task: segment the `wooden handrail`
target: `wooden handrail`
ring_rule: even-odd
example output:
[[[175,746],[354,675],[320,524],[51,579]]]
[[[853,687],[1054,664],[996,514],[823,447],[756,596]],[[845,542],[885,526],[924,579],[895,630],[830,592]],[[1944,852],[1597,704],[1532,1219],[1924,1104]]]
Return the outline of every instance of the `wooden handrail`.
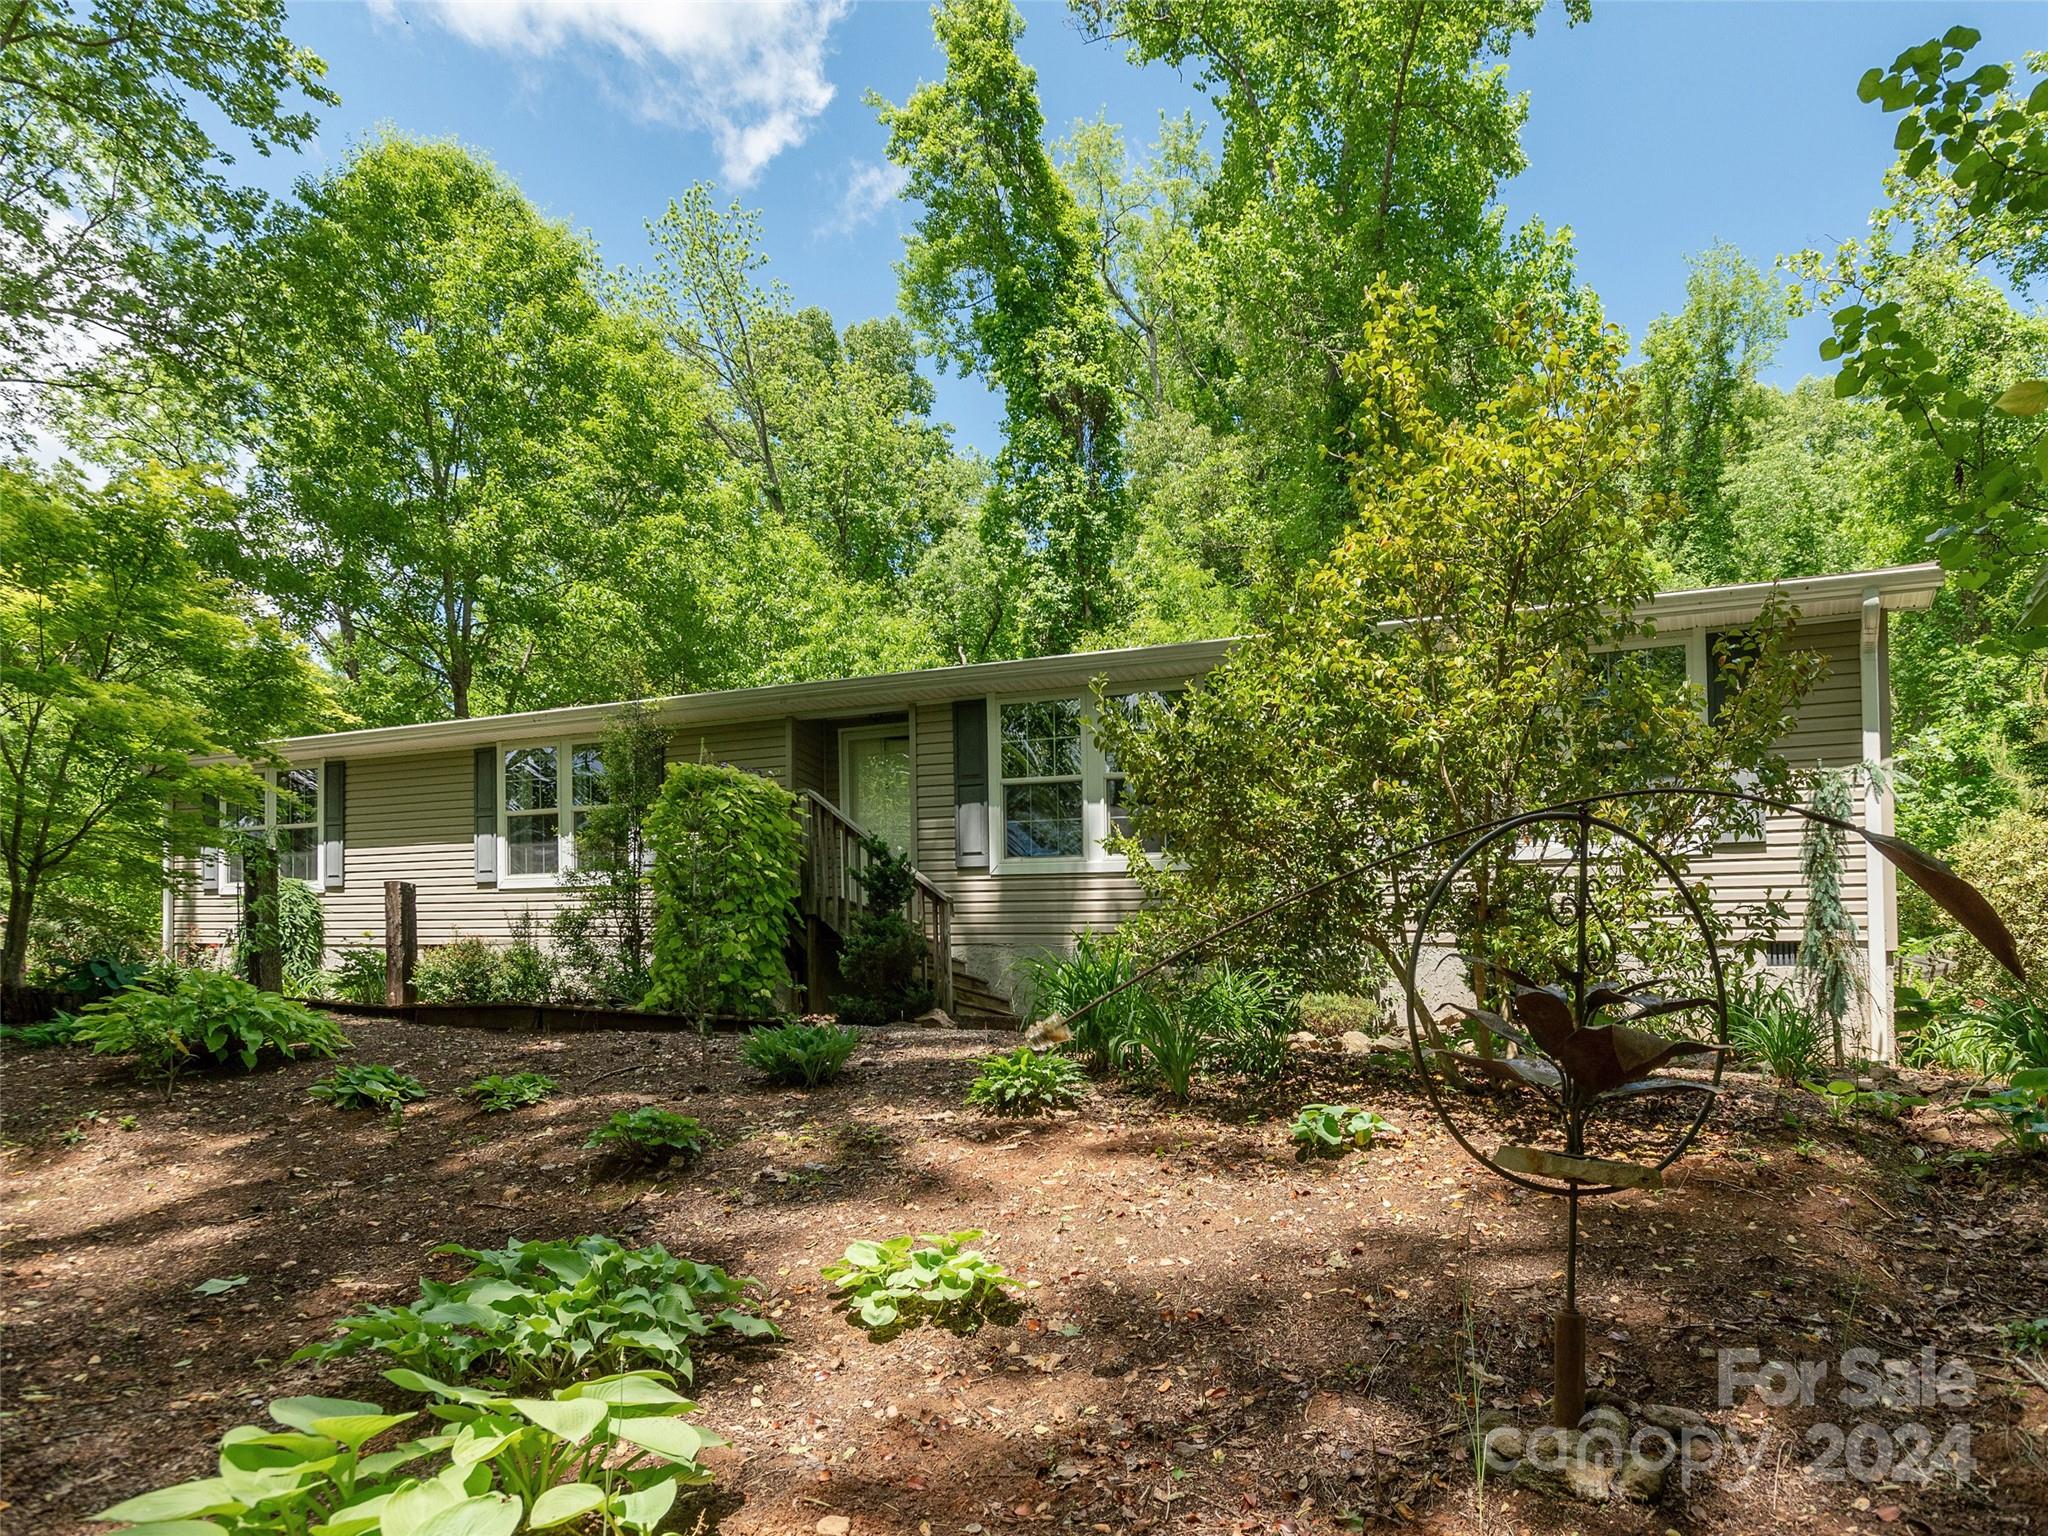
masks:
[[[854,917],[870,907],[858,874],[868,866],[867,832],[830,801],[811,789],[799,792],[806,827],[804,852],[800,873],[800,909],[805,918],[815,918],[845,937]],[[954,1005],[952,970],[952,898],[920,871],[913,870],[913,889],[904,914],[924,939],[919,978],[931,986],[937,1006],[950,1013]]]

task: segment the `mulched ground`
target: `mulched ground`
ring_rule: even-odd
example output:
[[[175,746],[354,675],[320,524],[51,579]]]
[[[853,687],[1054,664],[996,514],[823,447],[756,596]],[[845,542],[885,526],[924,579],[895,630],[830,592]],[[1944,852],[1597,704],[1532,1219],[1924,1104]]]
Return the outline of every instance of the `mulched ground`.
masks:
[[[1793,1115],[1762,1088],[1738,1088],[1665,1191],[1588,1203],[1581,1286],[1593,1369],[1625,1397],[1692,1408],[1746,1447],[1648,1507],[1575,1505],[1476,1478],[1461,1381],[1479,1380],[1485,1405],[1540,1423],[1561,1265],[1561,1209],[1477,1171],[1431,1120],[1401,1060],[1304,1051],[1295,1078],[1255,1102],[1215,1095],[1179,1112],[1111,1087],[1049,1124],[993,1123],[961,1107],[973,1060],[994,1042],[967,1032],[874,1031],[842,1082],[811,1093],[761,1087],[739,1066],[734,1039],[598,1033],[550,1040],[351,1019],[358,1058],[398,1064],[435,1091],[401,1126],[306,1101],[318,1063],[183,1085],[168,1102],[108,1062],[52,1049],[6,1056],[0,1528],[45,1536],[81,1530],[80,1513],[210,1467],[217,1436],[289,1393],[399,1397],[361,1360],[288,1367],[284,1357],[345,1312],[410,1298],[421,1275],[454,1276],[434,1245],[604,1232],[758,1276],[785,1339],[699,1355],[701,1419],[730,1440],[702,1510],[722,1533],[810,1533],[840,1514],[860,1533],[1059,1531],[1319,1532],[1384,1526],[1450,1532],[2048,1531],[2048,1393],[2008,1356],[1999,1325],[2048,1312],[2048,1162],[1955,1155],[1986,1138],[1933,1106],[1892,1125]],[[855,1237],[986,1227],[988,1250],[1029,1284],[1019,1318],[962,1335],[926,1326],[877,1343],[833,1309],[817,1270]],[[1901,1363],[1929,1348],[1975,1372],[1967,1406],[1845,1410],[1832,1369],[1810,1405],[1718,1400],[1716,1350],[1753,1347],[1763,1359],[1829,1360],[1858,1345]],[[697,1114],[721,1140],[691,1171],[622,1182],[605,1177],[581,1138],[605,1114],[643,1101]],[[1905,1445],[1916,1421],[1937,1441],[1964,1425],[1975,1471],[1927,1483],[1830,1479],[1826,1422],[1865,1422]],[[1401,1141],[1331,1162],[1296,1163],[1283,1124],[1307,1099],[1365,1102],[1405,1129]],[[536,1109],[484,1117],[451,1095],[481,1072],[527,1068],[554,1074],[564,1092]],[[1875,1477],[1873,1430],[1848,1450]],[[248,1282],[208,1298],[193,1288],[240,1275]]]

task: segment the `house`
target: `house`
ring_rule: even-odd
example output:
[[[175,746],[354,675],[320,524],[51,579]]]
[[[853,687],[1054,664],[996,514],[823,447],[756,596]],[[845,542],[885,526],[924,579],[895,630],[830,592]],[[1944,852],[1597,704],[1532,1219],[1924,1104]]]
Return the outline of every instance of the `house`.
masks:
[[[1118,815],[1120,777],[1094,741],[1092,682],[1133,693],[1178,688],[1216,664],[1231,643],[1220,639],[705,693],[651,701],[670,733],[670,758],[723,761],[770,776],[802,795],[810,813],[803,904],[814,933],[842,927],[858,899],[848,873],[862,827],[905,850],[922,876],[914,914],[941,958],[935,977],[963,1015],[1004,1010],[1013,992],[1018,957],[1068,945],[1077,931],[1109,929],[1136,907],[1138,889],[1103,843]],[[381,943],[385,881],[413,882],[423,946],[469,935],[503,941],[527,913],[543,923],[563,898],[563,872],[574,864],[573,809],[591,792],[595,739],[617,705],[592,705],[281,740],[262,824],[277,836],[284,871],[321,892],[330,946]],[[1929,607],[1942,577],[1926,565],[1662,594],[1645,607],[1659,645],[1705,693],[1711,635],[1751,623],[1774,590],[1799,610],[1798,643],[1829,662],[1780,749],[1797,767],[1848,766],[1889,757],[1887,614]],[[1772,817],[1760,842],[1715,848],[1707,866],[1717,897],[1744,903],[1776,891],[1790,902],[1775,959],[1787,964],[1801,918],[1797,817]],[[219,946],[236,923],[236,867],[217,854],[165,898],[165,948]],[[1896,931],[1894,879],[1881,860],[1865,860],[1860,842],[1850,852],[1851,907],[1866,941],[1872,977],[1889,978]],[[1889,984],[1873,985],[1866,1029],[1875,1054],[1890,1053]],[[1879,785],[1863,792],[1865,824],[1890,828],[1890,793]]]

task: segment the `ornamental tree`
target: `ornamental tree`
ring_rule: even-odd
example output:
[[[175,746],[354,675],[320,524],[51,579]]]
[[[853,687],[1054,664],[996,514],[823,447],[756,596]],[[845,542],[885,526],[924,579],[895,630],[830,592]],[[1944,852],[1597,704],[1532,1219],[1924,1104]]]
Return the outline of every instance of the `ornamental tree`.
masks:
[[[1789,771],[1770,748],[1820,661],[1790,651],[1787,613],[1771,609],[1723,659],[1731,686],[1713,721],[1668,649],[1660,651],[1638,611],[1655,587],[1654,533],[1671,510],[1666,498],[1642,490],[1650,433],[1622,363],[1627,344],[1617,331],[1553,309],[1524,310],[1498,336],[1508,383],[1461,418],[1441,413],[1447,353],[1438,317],[1405,289],[1375,288],[1364,345],[1344,366],[1361,400],[1352,447],[1355,523],[1326,561],[1304,573],[1273,623],[1248,637],[1178,705],[1103,712],[1106,741],[1136,792],[1135,830],[1172,854],[1157,868],[1130,844],[1132,871],[1152,900],[1153,945],[1194,934],[1288,892],[1453,830],[1581,794],[1668,782],[1781,790]],[[1336,985],[1355,984],[1369,956],[1399,952],[1410,886],[1423,861],[1387,880],[1357,880],[1290,908],[1248,936],[1255,953]],[[1614,815],[1681,856],[1731,824],[1727,803],[1657,801],[1615,806]]]

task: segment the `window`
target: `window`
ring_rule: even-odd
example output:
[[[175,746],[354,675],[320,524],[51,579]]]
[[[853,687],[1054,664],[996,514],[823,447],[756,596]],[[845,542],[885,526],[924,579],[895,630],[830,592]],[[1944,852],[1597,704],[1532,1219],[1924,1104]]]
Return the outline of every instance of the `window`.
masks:
[[[1068,698],[1002,704],[999,709],[1000,816],[1004,857],[1080,859],[1084,851],[1084,813],[1082,733],[1082,700]]]
[[[318,886],[322,880],[323,764],[313,762],[264,772],[265,789],[258,804],[243,806],[220,803],[220,823],[224,846],[218,851],[220,891],[226,895],[241,890],[245,871],[238,843],[242,837],[266,838],[278,852],[278,875]]]
[[[575,866],[574,843],[590,808],[605,802],[604,769],[598,744],[565,742],[512,745],[501,749],[502,783],[499,833],[503,851],[502,867],[506,882],[550,884]]]
[[[1046,699],[994,700],[989,711],[990,755],[994,769],[990,807],[997,826],[990,869],[1050,871],[1115,870],[1123,868],[1122,857],[1103,849],[1112,832],[1129,830],[1128,782],[1100,743],[1095,729],[1096,707],[1092,699],[1059,697]],[[1111,706],[1133,711],[1147,700],[1172,700],[1178,693],[1134,693],[1112,697]]]

